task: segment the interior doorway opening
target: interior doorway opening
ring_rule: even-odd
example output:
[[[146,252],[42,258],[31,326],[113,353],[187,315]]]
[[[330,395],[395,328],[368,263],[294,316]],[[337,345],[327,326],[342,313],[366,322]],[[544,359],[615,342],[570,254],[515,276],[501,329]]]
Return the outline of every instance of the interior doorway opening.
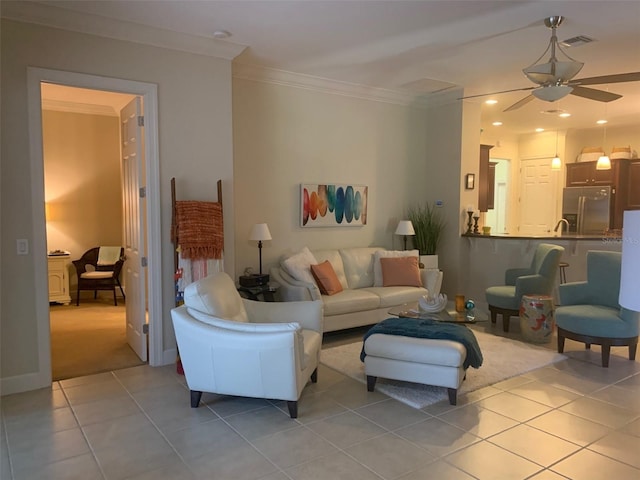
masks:
[[[495,163],[494,198],[494,208],[487,211],[485,215],[485,225],[491,227],[491,232],[500,234],[504,233],[508,233],[508,224],[509,204],[508,200],[509,196],[509,183],[511,164],[509,159],[490,158],[490,162]]]
[[[47,231],[45,218],[44,173],[42,134],[42,107],[41,84],[47,83],[107,92],[123,93],[142,98],[146,113],[144,133],[140,144],[146,160],[146,167],[141,178],[146,192],[144,235],[149,239],[144,260],[148,282],[147,299],[149,324],[148,329],[149,335],[148,339],[149,362],[151,366],[163,365],[175,361],[175,349],[163,350],[161,271],[159,166],[157,85],[142,82],[31,67],[27,68],[30,151],[32,174],[32,190],[33,246],[35,278],[35,291],[38,355],[38,373],[25,380],[22,389],[40,388],[51,384],[51,346],[49,312],[47,294]]]

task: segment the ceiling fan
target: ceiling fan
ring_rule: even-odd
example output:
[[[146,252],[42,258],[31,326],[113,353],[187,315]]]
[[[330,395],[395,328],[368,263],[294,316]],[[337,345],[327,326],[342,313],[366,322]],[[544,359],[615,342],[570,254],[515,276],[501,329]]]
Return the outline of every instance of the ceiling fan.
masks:
[[[584,87],[587,85],[591,85],[640,81],[640,72],[625,73],[577,79],[573,79],[581,70],[583,63],[573,59],[562,49],[557,39],[556,30],[564,20],[564,16],[551,16],[544,19],[544,23],[551,31],[551,37],[548,47],[534,63],[523,69],[523,74],[537,86],[507,90],[485,94],[475,95],[461,98],[466,99],[519,91],[532,91],[530,94],[504,110],[505,112],[518,109],[536,98],[550,102],[556,101],[570,94],[585,98],[602,102],[609,102],[622,97],[621,95],[591,88]],[[548,59],[538,64],[548,52]]]

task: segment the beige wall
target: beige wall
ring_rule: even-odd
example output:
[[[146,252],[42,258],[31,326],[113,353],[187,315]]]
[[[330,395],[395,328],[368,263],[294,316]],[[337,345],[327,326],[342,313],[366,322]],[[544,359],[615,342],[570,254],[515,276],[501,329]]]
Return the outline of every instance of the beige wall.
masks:
[[[234,79],[233,87],[234,133],[234,163],[236,220],[236,261],[238,275],[248,266],[258,271],[258,251],[256,243],[247,239],[253,223],[267,222],[273,238],[263,246],[263,271],[267,271],[287,249],[316,248],[379,245],[390,248],[402,248],[401,239],[392,234],[410,203],[436,198],[423,187],[429,183],[429,166],[438,162],[426,149],[427,114],[424,108],[415,108],[248,80]],[[300,183],[333,183],[366,184],[369,188],[367,226],[358,227],[301,228],[300,223]]]
[[[1,160],[1,223],[2,286],[0,314],[0,375],[2,379],[32,375],[38,371],[36,302],[47,302],[46,291],[34,297],[36,264],[43,263],[46,252],[31,251],[27,256],[16,256],[16,239],[25,238],[33,245],[34,222],[44,222],[44,218],[32,218],[31,192],[33,177],[31,170],[27,107],[27,67],[31,66],[158,84],[160,178],[161,192],[163,306],[162,319],[165,347],[168,351],[175,346],[169,311],[173,304],[173,254],[170,239],[170,178],[176,176],[179,199],[212,200],[216,198],[215,182],[222,178],[225,200],[225,265],[230,272],[234,272],[234,233],[231,103],[231,63],[226,60],[10,21],[1,20],[1,70],[0,74],[2,101],[0,108],[2,131]]]
[[[43,111],[43,146],[45,185],[45,201],[47,209],[47,250],[59,249],[69,251],[72,259],[79,258],[87,249],[102,245],[121,245],[123,240],[122,199],[122,187],[119,145],[119,117],[54,111]]]

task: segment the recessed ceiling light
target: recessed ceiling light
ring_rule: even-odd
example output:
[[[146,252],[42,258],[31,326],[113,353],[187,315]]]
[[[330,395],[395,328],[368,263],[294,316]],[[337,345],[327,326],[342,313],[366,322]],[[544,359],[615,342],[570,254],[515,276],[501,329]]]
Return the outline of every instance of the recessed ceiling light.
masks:
[[[571,116],[571,114],[567,112],[563,112],[565,113],[561,113],[560,112],[559,117],[566,118]]]
[[[498,103],[498,101],[494,99],[488,99],[490,100],[486,100],[485,103],[489,105],[493,105]]]
[[[609,122],[605,119],[600,119],[602,120],[597,120],[596,123],[600,125],[608,123]]]
[[[502,122],[498,121],[494,122],[491,124],[494,126],[502,126],[503,124]]]
[[[231,36],[231,33],[227,31],[223,30],[217,30],[213,32],[213,37],[217,39],[225,39]]]
[[[536,127],[535,132],[538,132],[539,133],[544,131],[544,128],[537,128]]]

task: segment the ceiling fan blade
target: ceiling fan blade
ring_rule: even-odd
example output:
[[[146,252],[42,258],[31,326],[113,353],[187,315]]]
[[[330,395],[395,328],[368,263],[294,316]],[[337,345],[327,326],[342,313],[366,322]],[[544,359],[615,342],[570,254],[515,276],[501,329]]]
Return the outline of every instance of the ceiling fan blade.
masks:
[[[601,84],[618,83],[627,82],[640,81],[640,72],[629,72],[631,73],[616,74],[593,77],[577,79],[571,80],[570,85],[576,84],[577,85],[594,85]]]
[[[515,110],[523,106],[531,101],[535,98],[534,96],[530,94],[512,105],[504,110],[503,112],[505,112]]]
[[[585,98],[602,102],[610,102],[618,99],[622,97],[622,95],[617,94],[595,89],[578,86],[572,86],[573,89],[570,94]]]
[[[488,96],[496,95],[500,94],[507,93],[522,91],[527,91],[532,90],[539,87],[523,87],[525,88],[520,88],[500,91],[496,92],[481,94],[462,97],[458,98],[458,100],[461,100],[481,97]]]

